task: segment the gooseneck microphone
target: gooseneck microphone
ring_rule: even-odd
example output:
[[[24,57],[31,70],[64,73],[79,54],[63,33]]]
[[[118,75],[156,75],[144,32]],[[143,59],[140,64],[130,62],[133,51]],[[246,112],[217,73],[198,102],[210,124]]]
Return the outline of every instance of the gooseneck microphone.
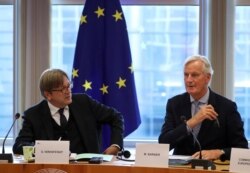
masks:
[[[195,142],[198,146],[199,150],[199,159],[202,159],[202,149],[199,141],[196,136],[193,132],[192,130],[191,133]]]
[[[202,149],[200,143],[195,134],[193,132],[191,128],[189,132],[192,134],[195,144],[196,143],[198,145],[199,151],[199,159],[202,159],[202,151],[201,153]],[[180,117],[181,119],[186,125],[187,127],[186,121],[187,123],[187,121],[185,116],[182,116]]]
[[[123,150],[119,151],[116,158],[119,160],[128,161],[134,162],[136,160],[132,160],[128,159],[131,155],[130,151],[122,149]]]
[[[197,167],[203,167],[203,169],[207,169],[206,170],[210,168],[211,170],[215,170],[216,168],[215,164],[211,161],[210,160],[206,160],[202,159],[202,148],[200,143],[196,136],[193,132],[192,129],[190,129],[190,133],[192,134],[194,141],[198,146],[199,150],[199,159],[192,159],[191,162],[191,166],[194,170]],[[187,128],[191,128],[190,127],[188,127],[186,123],[187,121],[185,116],[182,116],[180,117],[182,121],[186,124]]]
[[[131,154],[128,150],[123,150],[119,152],[118,151],[118,156],[122,156],[120,157],[125,156],[123,157],[128,158],[132,155]]]
[[[15,116],[15,118],[10,128],[5,137],[3,141],[2,148],[2,154],[0,154],[0,160],[7,161],[9,162],[7,163],[11,163],[13,162],[13,158],[11,153],[5,154],[5,142],[9,134],[15,123],[18,118],[19,120],[20,114],[21,113],[16,113]]]

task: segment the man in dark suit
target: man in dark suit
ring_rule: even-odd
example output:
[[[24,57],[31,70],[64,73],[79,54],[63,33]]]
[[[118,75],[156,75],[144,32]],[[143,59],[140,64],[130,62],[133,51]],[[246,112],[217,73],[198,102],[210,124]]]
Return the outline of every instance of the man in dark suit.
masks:
[[[85,94],[71,94],[71,85],[68,77],[66,73],[59,69],[48,69],[43,72],[40,79],[40,89],[41,93],[45,99],[36,105],[30,108],[24,112],[22,129],[21,129],[13,147],[13,152],[16,154],[23,154],[22,146],[29,145],[34,145],[35,140],[70,140],[70,151],[73,153],[101,153],[101,129],[103,124],[109,124],[111,131],[111,137],[110,146],[103,152],[106,154],[111,154],[116,155],[119,150],[123,148],[123,136],[124,126],[123,117],[119,112],[112,108],[104,105],[98,102]]]
[[[248,148],[248,142],[245,137],[244,132],[243,123],[239,114],[236,103],[212,91],[209,87],[213,72],[212,68],[209,61],[204,57],[199,55],[190,57],[186,61],[184,67],[184,77],[185,87],[187,92],[169,99],[167,103],[165,121],[162,127],[161,133],[159,137],[159,143],[170,143],[170,149],[174,149],[174,154],[181,155],[192,155],[193,158],[199,158],[199,151],[200,149],[196,139],[200,142],[202,158],[210,160],[222,158],[225,159],[230,159],[231,147],[240,148]]]

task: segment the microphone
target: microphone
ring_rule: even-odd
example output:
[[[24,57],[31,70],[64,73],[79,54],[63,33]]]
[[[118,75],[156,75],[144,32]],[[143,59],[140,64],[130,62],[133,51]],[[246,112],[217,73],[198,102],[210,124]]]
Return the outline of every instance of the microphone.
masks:
[[[120,157],[124,156],[125,158],[129,158],[131,155],[130,151],[126,150],[121,150],[123,151],[118,152],[118,156],[122,156]]]
[[[131,155],[130,151],[122,149],[123,150],[119,151],[116,158],[119,160],[127,161],[131,161],[132,162],[136,160],[130,160],[128,159]],[[121,158],[124,156],[125,159]]]
[[[193,132],[192,129],[190,129],[190,133],[192,134],[194,141],[198,146],[199,150],[199,159],[192,159],[191,162],[191,166],[194,170],[197,167],[202,167],[207,170],[209,168],[211,168],[211,170],[215,170],[216,168],[216,167],[212,161],[208,160],[206,160],[202,159],[202,148],[200,143],[196,136]],[[186,124],[186,120],[187,121],[185,116],[181,116],[180,119]],[[186,128],[190,128],[191,127],[189,127],[186,125],[188,127]]]
[[[218,118],[216,118],[215,120],[215,124],[219,127],[217,128],[220,128],[220,124]]]
[[[5,154],[5,142],[9,134],[15,123],[18,118],[19,120],[20,114],[21,113],[16,113],[15,116],[15,118],[10,128],[5,137],[3,141],[2,148],[2,154],[0,154],[0,160],[3,161],[8,161],[8,163],[12,163],[13,161],[13,157],[11,153],[9,153]]]

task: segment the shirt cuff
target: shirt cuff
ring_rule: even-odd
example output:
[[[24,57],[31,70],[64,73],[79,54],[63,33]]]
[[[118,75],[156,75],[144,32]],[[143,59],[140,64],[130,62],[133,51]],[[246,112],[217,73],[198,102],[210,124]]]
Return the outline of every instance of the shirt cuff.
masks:
[[[192,129],[186,124],[186,126],[188,134],[192,133]]]
[[[117,147],[120,151],[121,149],[121,147],[120,146],[116,144],[112,144],[111,147]]]

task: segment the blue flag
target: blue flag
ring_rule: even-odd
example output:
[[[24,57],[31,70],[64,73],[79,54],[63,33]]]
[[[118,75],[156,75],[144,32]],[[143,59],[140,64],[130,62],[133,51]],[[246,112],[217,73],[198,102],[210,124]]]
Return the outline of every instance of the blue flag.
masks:
[[[123,114],[125,123],[125,131],[124,135],[125,137],[137,129],[141,122],[138,106],[136,93],[130,48],[126,24],[123,12],[119,0],[86,0],[86,2],[81,16],[76,47],[72,75],[73,86],[72,93],[85,93],[104,104],[115,108]],[[108,146],[110,137],[107,126],[103,132],[103,149]]]

